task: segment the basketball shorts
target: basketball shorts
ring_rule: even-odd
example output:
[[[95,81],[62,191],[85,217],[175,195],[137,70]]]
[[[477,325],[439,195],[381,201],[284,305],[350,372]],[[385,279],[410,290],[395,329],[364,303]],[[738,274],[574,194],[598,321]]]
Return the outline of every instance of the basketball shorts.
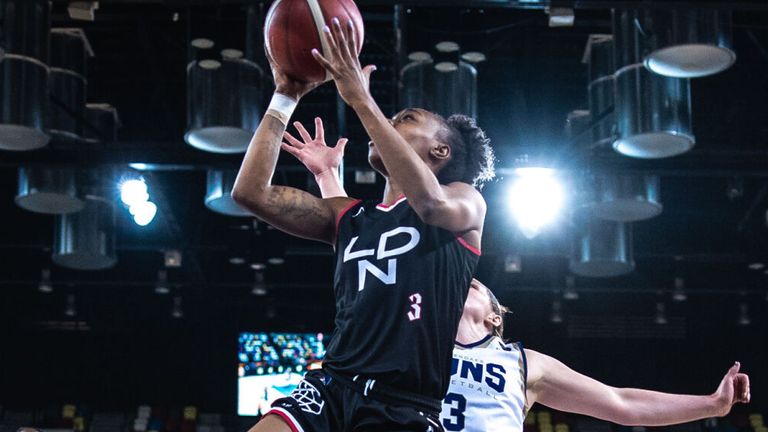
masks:
[[[287,423],[293,432],[376,432],[380,431],[395,432],[444,432],[439,420],[439,412],[425,412],[412,404],[392,402],[392,398],[385,399],[387,403],[376,397],[375,386],[370,393],[346,382],[338,375],[335,380],[328,372],[320,370],[308,372],[295,390],[287,397],[278,399],[272,404],[272,408],[267,414],[278,415]]]

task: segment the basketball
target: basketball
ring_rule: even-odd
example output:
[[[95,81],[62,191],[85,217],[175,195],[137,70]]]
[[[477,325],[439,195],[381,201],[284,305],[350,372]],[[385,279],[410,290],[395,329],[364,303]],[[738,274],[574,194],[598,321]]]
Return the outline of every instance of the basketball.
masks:
[[[328,59],[328,53],[324,46],[326,42],[323,33],[323,25],[331,26],[334,16],[340,20],[342,28],[346,27],[348,20],[352,20],[357,40],[357,54],[361,52],[364,36],[364,27],[362,17],[354,1],[350,0],[275,0],[268,12],[265,24],[265,48],[277,67],[292,78],[306,82],[320,82],[330,79],[325,70],[312,56],[311,51],[315,47]]]

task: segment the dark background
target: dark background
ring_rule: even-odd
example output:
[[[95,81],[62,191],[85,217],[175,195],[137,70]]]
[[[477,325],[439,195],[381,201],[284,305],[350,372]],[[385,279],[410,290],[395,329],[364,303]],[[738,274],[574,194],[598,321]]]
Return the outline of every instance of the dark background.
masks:
[[[185,145],[187,46],[192,37],[210,37],[222,47],[246,48],[245,2],[117,1],[102,2],[95,23],[72,22],[66,15],[66,2],[54,1],[53,26],[84,27],[96,55],[88,61],[89,101],[110,103],[118,108],[123,125],[117,143],[85,148],[55,142],[41,151],[0,155],[0,405],[30,407],[74,401],[110,410],[143,403],[167,405],[195,404],[206,410],[233,413],[236,406],[236,340],[238,331],[331,331],[333,311],[331,248],[284,235],[251,219],[220,216],[203,206],[206,167],[237,167],[242,156],[209,155]],[[734,3],[734,46],[739,59],[728,71],[692,82],[694,150],[683,156],[652,162],[633,161],[609,154],[587,161],[563,132],[567,112],[586,107],[587,74],[581,59],[589,33],[611,33],[609,1],[577,2],[575,27],[549,28],[541,4],[519,2],[426,2],[410,6],[359,0],[367,31],[362,62],[378,64],[371,90],[387,115],[396,112],[396,72],[403,53],[429,48],[441,40],[457,40],[465,51],[480,50],[490,59],[479,66],[479,121],[494,142],[500,168],[512,168],[515,157],[529,150],[559,161],[573,175],[587,169],[660,174],[664,211],[659,217],[634,225],[636,270],[628,276],[604,280],[575,278],[580,299],[563,303],[564,323],[550,322],[552,300],[560,295],[567,273],[569,224],[564,219],[558,227],[529,242],[516,231],[503,196],[508,185],[504,172],[482,192],[490,205],[478,275],[514,313],[507,318],[508,337],[556,357],[577,370],[613,385],[692,393],[711,393],[729,366],[738,359],[752,379],[754,410],[766,411],[768,379],[768,275],[747,265],[768,260],[768,112],[764,105],[768,91],[768,6],[760,1]],[[83,169],[101,168],[116,180],[131,161],[156,164],[144,173],[160,212],[154,222],[143,228],[134,225],[125,209],[118,210],[118,266],[105,272],[82,272],[57,267],[50,262],[53,218],[26,212],[15,205],[17,167],[26,164],[74,164]],[[366,139],[353,113],[347,109],[339,119],[333,84],[327,84],[303,101],[295,118],[308,122],[315,114],[327,118],[329,142],[341,132],[352,139],[347,151],[347,189],[352,196],[377,198],[383,185],[355,185],[354,171],[366,168]],[[184,266],[168,270],[173,294],[154,294],[155,279],[166,249],[182,250]],[[277,181],[318,192],[313,182],[289,155],[281,159]],[[247,264],[281,256],[286,263],[267,267],[268,296],[252,296],[253,272]],[[688,301],[672,302],[669,294],[677,277],[685,277]],[[54,292],[46,295],[37,290],[41,269],[51,267]],[[504,260],[510,254],[522,255],[521,273],[505,273]],[[656,301],[667,302],[668,325],[653,323]],[[64,316],[65,297],[76,294],[77,317]],[[184,318],[171,318],[172,296],[183,298]],[[738,326],[739,303],[748,303],[751,325]],[[689,8],[702,4],[724,8],[725,2],[676,2]],[[402,30],[404,51],[396,51],[395,29]],[[246,265],[231,265],[232,256],[245,257]]]

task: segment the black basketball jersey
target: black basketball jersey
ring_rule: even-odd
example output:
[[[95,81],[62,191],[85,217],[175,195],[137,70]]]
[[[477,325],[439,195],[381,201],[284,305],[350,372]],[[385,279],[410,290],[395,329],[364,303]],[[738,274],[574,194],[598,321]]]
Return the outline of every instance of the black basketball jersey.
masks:
[[[343,212],[337,223],[336,264],[334,287],[336,299],[335,330],[324,361],[324,366],[338,372],[372,378],[398,389],[441,400],[448,388],[454,340],[472,276],[479,258],[479,252],[453,233],[424,223],[409,205],[404,196],[389,206],[367,202],[356,202]]]

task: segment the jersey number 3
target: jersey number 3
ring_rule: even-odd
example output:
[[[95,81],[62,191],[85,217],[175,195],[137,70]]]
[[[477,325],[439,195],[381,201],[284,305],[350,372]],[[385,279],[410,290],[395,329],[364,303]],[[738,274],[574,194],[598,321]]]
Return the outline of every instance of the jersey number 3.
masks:
[[[465,424],[465,417],[464,413],[466,409],[467,400],[463,395],[454,393],[448,393],[444,398],[443,403],[450,406],[449,417],[443,419],[443,425],[447,431],[463,431]]]
[[[421,308],[422,298],[419,293],[415,293],[409,296],[409,300],[411,301],[411,311],[408,312],[408,317],[410,321],[417,320],[421,318]]]

